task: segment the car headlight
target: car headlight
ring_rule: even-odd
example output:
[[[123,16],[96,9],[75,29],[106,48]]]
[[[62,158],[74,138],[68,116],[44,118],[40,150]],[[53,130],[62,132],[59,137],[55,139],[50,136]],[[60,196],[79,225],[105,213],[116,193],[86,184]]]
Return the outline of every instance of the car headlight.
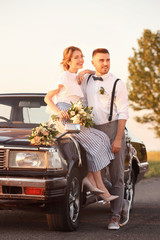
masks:
[[[27,151],[10,151],[9,156],[9,168],[38,168],[42,169],[47,168],[57,169],[62,168],[62,164],[61,159],[58,153],[54,151],[52,152]]]
[[[42,152],[38,152],[26,151],[22,152],[18,151],[10,151],[9,158],[9,166],[10,168],[14,167],[25,168],[45,168],[44,153]]]
[[[58,152],[54,151],[52,152],[47,152],[47,158],[48,168],[51,168],[58,169],[62,168],[62,160]]]

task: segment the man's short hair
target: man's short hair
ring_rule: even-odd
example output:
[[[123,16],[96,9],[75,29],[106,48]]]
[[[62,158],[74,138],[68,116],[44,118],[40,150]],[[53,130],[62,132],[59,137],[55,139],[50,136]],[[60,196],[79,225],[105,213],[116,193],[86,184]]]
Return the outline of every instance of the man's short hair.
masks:
[[[94,50],[92,54],[92,58],[98,53],[105,53],[109,54],[109,51],[107,49],[103,48],[98,48]]]

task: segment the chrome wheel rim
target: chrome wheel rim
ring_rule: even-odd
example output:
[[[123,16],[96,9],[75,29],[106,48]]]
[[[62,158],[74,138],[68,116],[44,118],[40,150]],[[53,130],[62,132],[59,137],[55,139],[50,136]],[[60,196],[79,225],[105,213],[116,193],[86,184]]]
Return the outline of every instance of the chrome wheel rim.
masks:
[[[72,179],[69,195],[69,204],[70,218],[73,223],[75,223],[77,220],[79,215],[80,207],[80,185],[78,180],[76,177]]]

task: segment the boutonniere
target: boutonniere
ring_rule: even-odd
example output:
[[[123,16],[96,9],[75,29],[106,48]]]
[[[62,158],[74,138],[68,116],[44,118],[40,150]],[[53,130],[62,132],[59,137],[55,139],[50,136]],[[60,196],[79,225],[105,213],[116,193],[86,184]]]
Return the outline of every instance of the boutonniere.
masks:
[[[104,95],[106,94],[106,92],[104,88],[102,87],[100,87],[100,90],[98,92],[99,94]]]

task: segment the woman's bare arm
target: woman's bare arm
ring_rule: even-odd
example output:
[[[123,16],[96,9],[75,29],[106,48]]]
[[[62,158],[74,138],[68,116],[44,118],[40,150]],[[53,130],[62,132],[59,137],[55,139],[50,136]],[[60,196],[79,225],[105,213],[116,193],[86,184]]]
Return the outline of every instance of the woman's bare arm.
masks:
[[[64,86],[62,85],[58,85],[58,88],[54,90],[49,91],[46,95],[44,99],[44,100],[49,107],[62,119],[67,120],[69,117],[68,113],[66,112],[68,111],[63,110],[65,111],[61,111],[55,104],[52,99],[55,95],[57,95]]]
[[[95,71],[87,69],[85,70],[84,70],[78,73],[77,78],[78,85],[79,84],[81,84],[84,78],[85,74],[88,74],[86,73],[94,75],[95,73]]]

